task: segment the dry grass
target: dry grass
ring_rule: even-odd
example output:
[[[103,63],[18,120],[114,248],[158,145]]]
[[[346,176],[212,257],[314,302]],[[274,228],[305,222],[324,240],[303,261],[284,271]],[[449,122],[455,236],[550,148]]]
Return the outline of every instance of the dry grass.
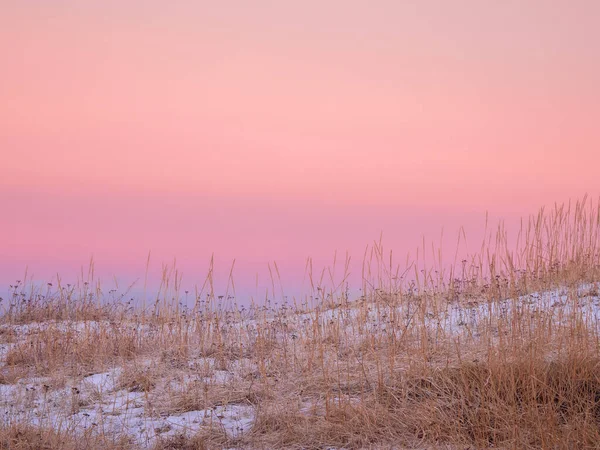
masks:
[[[62,432],[47,428],[43,428],[20,424],[14,426],[4,427],[0,428],[0,450],[79,450],[83,448],[93,450],[131,450],[133,447],[129,439],[124,437],[108,438],[103,438],[98,436],[84,435],[75,436],[68,432]]]
[[[65,287],[56,285],[38,289],[18,283],[0,321],[0,344],[6,345],[0,364],[0,387],[8,399],[0,405],[5,417],[0,418],[0,448],[42,448],[55,449],[84,448],[148,448],[158,449],[253,448],[594,448],[600,440],[600,263],[600,208],[586,200],[539,213],[525,222],[512,248],[502,224],[487,236],[479,251],[446,268],[436,250],[427,267],[420,259],[397,269],[379,241],[363,259],[363,298],[351,301],[339,280],[309,273],[314,288],[310,298],[273,306],[277,289],[263,305],[244,308],[219,308],[212,287],[212,268],[189,308],[182,307],[177,275],[172,284],[167,272],[156,303],[145,306],[101,299],[101,288],[92,281]],[[63,380],[46,389],[48,379]]]
[[[96,322],[92,326],[80,332],[73,329],[64,330],[52,325],[48,327],[29,334],[26,339],[10,349],[4,360],[9,367],[20,367],[29,368],[39,375],[47,375],[59,371],[66,371],[72,374],[80,375],[101,370],[112,363],[130,360],[142,353],[142,346],[135,331],[124,329],[115,325],[105,325]]]
[[[0,385],[6,384],[6,385],[15,383],[21,379],[26,378],[29,372],[26,368],[19,367],[5,366],[0,368]]]
[[[124,368],[118,380],[117,385],[117,389],[125,389],[131,392],[149,392],[156,387],[157,381],[160,377],[160,375],[155,367],[141,366],[134,364],[127,364]]]
[[[153,450],[206,450],[214,448],[225,448],[229,445],[235,445],[235,442],[230,439],[225,432],[215,427],[210,427],[190,436],[183,434],[176,434],[167,438],[159,438],[153,448]]]
[[[474,445],[478,448],[505,446],[516,446],[520,448],[556,448],[567,444],[584,448],[593,446],[600,436],[600,382],[599,361],[584,359],[550,362],[523,359],[515,362],[464,363],[432,372],[428,371],[422,377],[412,377],[383,386],[371,401],[385,410],[377,415],[380,420],[396,421],[408,433],[433,442],[450,442],[463,445]]]
[[[162,404],[162,412],[177,413],[209,409],[213,409],[218,406],[243,404],[244,405],[257,405],[263,398],[269,394],[264,393],[260,386],[253,387],[248,383],[225,384],[194,381],[182,384],[179,388],[171,389],[165,392],[166,399]]]

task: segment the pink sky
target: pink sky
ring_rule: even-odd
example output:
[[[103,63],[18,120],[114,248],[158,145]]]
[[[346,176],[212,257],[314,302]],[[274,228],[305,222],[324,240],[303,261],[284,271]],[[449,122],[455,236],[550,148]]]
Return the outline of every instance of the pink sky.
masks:
[[[419,245],[422,234],[436,240],[443,226],[452,242],[459,226],[480,230],[486,212],[511,220],[548,203],[600,193],[600,27],[600,3],[595,1],[318,1],[288,2],[256,1],[171,2],[149,1],[4,0],[0,4],[0,147],[3,168],[0,180],[0,285],[5,285],[21,275],[26,265],[42,278],[58,271],[68,278],[93,255],[101,271],[129,280],[141,275],[150,249],[156,264],[177,257],[189,285],[201,281],[212,252],[224,269],[236,257],[236,276],[248,281],[271,260],[283,266],[285,283],[293,287],[301,281],[307,256],[323,264],[347,250],[359,261],[364,247],[383,232],[385,244],[402,256]]]

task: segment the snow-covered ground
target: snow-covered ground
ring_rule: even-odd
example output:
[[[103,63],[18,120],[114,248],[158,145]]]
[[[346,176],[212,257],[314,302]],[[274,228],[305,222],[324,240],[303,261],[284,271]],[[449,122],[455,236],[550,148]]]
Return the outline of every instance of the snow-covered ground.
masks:
[[[78,381],[70,380],[65,387],[57,389],[49,387],[53,380],[46,378],[21,379],[16,384],[0,385],[0,411],[3,423],[26,423],[65,430],[77,430],[82,431],[93,428],[102,433],[115,435],[127,434],[134,438],[136,444],[143,448],[151,447],[158,435],[165,437],[177,434],[192,434],[207,424],[218,427],[234,438],[248,432],[253,423],[254,411],[250,405],[238,404],[226,404],[200,410],[196,410],[179,413],[153,413],[150,408],[148,394],[144,392],[133,392],[119,388],[117,381],[122,369],[116,368],[109,371],[88,376]]]
[[[214,402],[206,408],[182,411],[162,407],[159,403],[185,392],[197,382],[201,388],[232,390],[242,381],[254,376],[258,370],[256,362],[243,355],[223,369],[213,357],[195,353],[190,355],[187,366],[153,375],[157,385],[150,391],[121,387],[119,381],[126,367],[116,366],[104,372],[66,377],[60,381],[55,378],[21,378],[12,384],[0,384],[0,421],[5,424],[23,423],[63,429],[84,431],[91,428],[107,434],[128,434],[141,448],[151,448],[158,436],[164,437],[184,433],[192,434],[206,425],[216,426],[233,439],[251,431],[256,413],[254,403],[235,398],[231,401]],[[483,324],[492,329],[504,319],[508,325],[513,317],[539,319],[541,315],[553,327],[567,325],[575,318],[600,331],[600,283],[584,284],[575,289],[556,289],[492,303],[474,302],[466,304],[448,303],[440,307],[421,308],[417,302],[391,306],[385,303],[355,302],[346,307],[301,313],[289,311],[267,315],[262,319],[229,319],[218,324],[214,332],[224,339],[243,342],[248,346],[259,337],[261,328],[267,326],[277,338],[293,349],[294,342],[315,334],[315,327],[324,330],[333,327],[348,340],[358,336],[380,336],[406,328],[416,321],[426,326],[431,333],[441,333],[446,337],[466,333],[476,336]],[[107,322],[55,322],[0,326],[0,331],[11,338],[0,342],[0,371],[7,369],[6,356],[10,349],[34,333],[39,333],[51,327],[62,332],[84,333],[91,330],[108,329],[116,325]],[[137,333],[152,333],[156,331],[149,325],[125,323],[119,325]],[[142,370],[158,364],[156,355],[142,361]],[[316,411],[315,402],[304,402],[301,398],[301,411]]]

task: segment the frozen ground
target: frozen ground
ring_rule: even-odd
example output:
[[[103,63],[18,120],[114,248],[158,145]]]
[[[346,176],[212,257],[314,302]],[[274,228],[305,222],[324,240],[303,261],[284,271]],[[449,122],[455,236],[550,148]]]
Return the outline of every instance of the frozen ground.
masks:
[[[104,372],[60,378],[24,377],[0,386],[0,419],[4,424],[23,423],[80,431],[93,429],[106,434],[129,434],[141,448],[151,448],[158,436],[164,437],[179,434],[192,434],[207,425],[215,426],[233,438],[244,436],[251,431],[256,413],[256,404],[234,394],[222,401],[214,401],[204,408],[180,412],[163,406],[175,397],[185,395],[187,389],[220,389],[226,394],[258,374],[260,368],[250,356],[242,357],[224,368],[212,357],[192,353],[184,367],[174,366],[172,370],[155,372],[152,391],[121,386],[119,381],[126,366],[116,366]],[[493,303],[446,304],[441,308],[423,308],[417,303],[388,306],[384,303],[355,302],[349,306],[306,313],[279,312],[264,319],[229,319],[218,325],[216,331],[225,339],[239,339],[250,344],[260,336],[260,327],[269,326],[278,340],[290,343],[310,337],[317,328],[324,329],[333,327],[348,340],[361,336],[379,336],[394,332],[398,333],[416,321],[425,324],[431,335],[443,337],[466,334],[476,337],[483,324],[494,329],[502,326],[503,319],[509,327],[512,317],[546,319],[542,322],[555,327],[567,325],[575,318],[596,328],[600,327],[600,308],[599,283],[581,285],[578,289],[557,289]],[[6,356],[10,349],[31,335],[52,327],[58,330],[79,333],[110,326],[102,322],[51,322],[0,326],[0,332],[11,337],[0,342],[0,371],[6,370]],[[317,415],[322,408],[322,399],[299,399],[302,411]],[[138,360],[139,370],[151,370],[160,363],[155,355]],[[139,333],[156,333],[151,326],[126,323],[119,325]],[[359,400],[349,397],[350,402]]]
[[[147,392],[132,392],[118,387],[117,381],[122,369],[116,368],[107,372],[94,374],[78,380],[68,380],[66,386],[57,389],[50,385],[55,380],[44,378],[21,379],[16,384],[0,385],[0,413],[5,424],[26,422],[30,424],[65,429],[76,429],[82,431],[92,428],[104,434],[128,434],[134,439],[136,444],[143,448],[150,447],[158,435],[164,437],[177,434],[193,434],[203,425],[217,426],[230,436],[235,438],[247,432],[253,424],[254,412],[250,405],[236,404],[217,405],[210,408],[170,414],[152,410]]]

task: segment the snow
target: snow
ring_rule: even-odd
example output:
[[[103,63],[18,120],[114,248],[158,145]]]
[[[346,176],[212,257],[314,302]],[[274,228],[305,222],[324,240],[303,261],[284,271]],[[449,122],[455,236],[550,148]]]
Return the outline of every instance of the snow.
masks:
[[[114,367],[109,370],[78,378],[70,378],[60,387],[53,387],[55,380],[40,377],[19,379],[15,384],[0,384],[0,422],[9,423],[23,422],[56,428],[86,430],[91,428],[104,433],[125,433],[131,436],[140,447],[151,448],[159,435],[165,437],[182,433],[195,433],[206,425],[217,426],[233,438],[245,435],[252,428],[256,412],[252,405],[243,403],[221,404],[205,409],[175,413],[153,408],[153,396],[145,392],[130,392],[119,387],[119,379],[125,367]],[[438,333],[446,337],[467,333],[476,336],[482,325],[489,325],[492,317],[498,327],[504,318],[508,327],[512,317],[518,316],[522,318],[543,316],[553,327],[568,326],[574,315],[600,331],[600,298],[598,294],[599,283],[581,284],[575,291],[563,288],[540,292],[492,303],[483,302],[463,304],[447,303],[439,307],[422,310],[416,302],[390,306],[383,303],[375,305],[364,302],[354,302],[348,307],[301,313],[290,311],[269,316],[263,324],[276,324],[276,338],[292,342],[301,338],[309,338],[314,332],[313,324],[322,329],[334,323],[342,335],[351,340],[359,336],[378,336],[400,331],[415,321],[423,323],[431,333]],[[233,382],[257,371],[252,361],[243,357],[228,362],[228,366],[222,369],[212,356],[190,356],[185,369],[172,368],[173,373],[164,374],[162,382],[164,391],[183,389],[195,382],[227,389]],[[0,343],[0,371],[5,365],[6,356],[10,348],[30,335],[51,328],[78,333],[114,326],[108,322],[63,322],[0,325],[11,333],[11,342]],[[259,318],[232,319],[220,325],[222,336],[244,337],[240,341],[250,342],[258,337]],[[302,401],[302,411],[323,409],[323,399]],[[153,327],[127,323],[127,329],[136,332],[154,333]],[[353,402],[358,400],[349,396],[331,401]],[[149,358],[142,363],[149,367],[156,362]]]
[[[247,405],[224,405],[202,410],[156,416],[147,414],[147,401],[145,393],[114,389],[119,370],[114,370],[109,372],[95,374],[84,378],[81,382],[73,386],[44,393],[44,384],[49,380],[43,379],[32,379],[12,385],[0,385],[0,409],[5,423],[26,422],[36,425],[65,429],[85,430],[93,428],[104,433],[116,434],[125,433],[130,435],[140,447],[151,448],[158,436],[166,437],[171,435],[196,432],[204,425],[215,425],[222,428],[230,436],[234,438],[248,432],[254,422],[254,409]],[[103,396],[89,396],[94,392],[105,392]]]

